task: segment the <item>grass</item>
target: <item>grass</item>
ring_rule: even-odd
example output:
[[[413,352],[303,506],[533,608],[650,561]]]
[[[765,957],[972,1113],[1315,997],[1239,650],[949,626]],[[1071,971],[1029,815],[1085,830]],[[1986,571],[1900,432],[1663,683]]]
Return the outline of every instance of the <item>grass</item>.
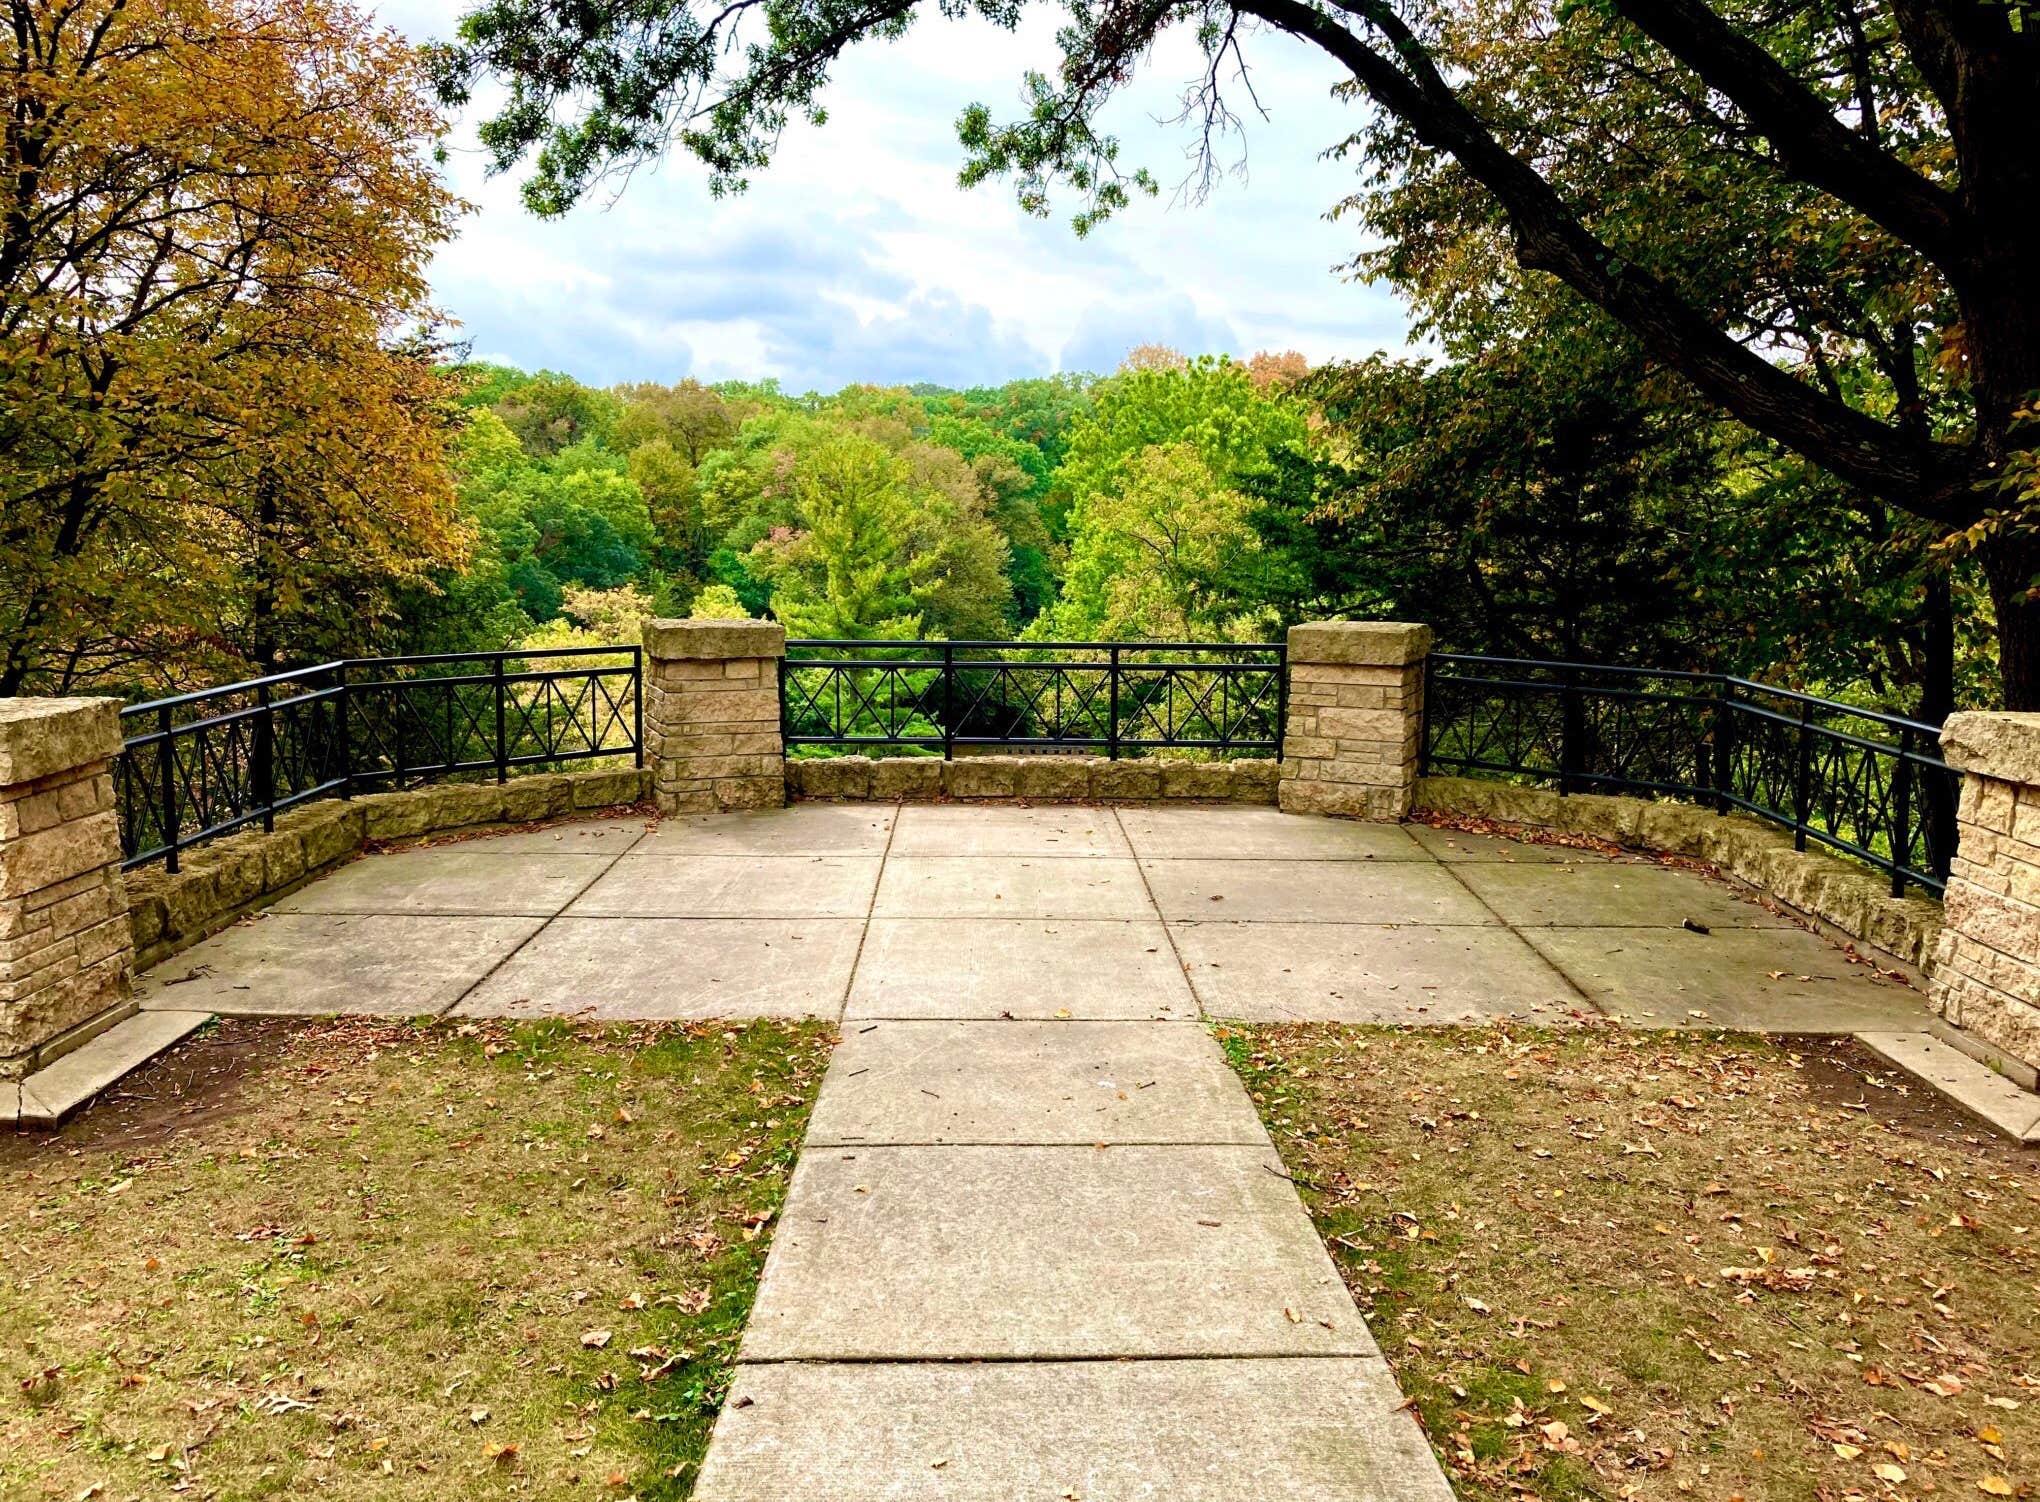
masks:
[[[1219,1030],[1335,1258],[1462,1499],[1610,1497],[1751,1502],[1929,1497],[2033,1497],[2040,1472],[2040,1158],[1994,1141],[1847,1042],[1782,1045],[1732,1036],[1277,1026]]]
[[[0,1496],[291,1498],[318,1493],[393,1499],[503,1496],[686,1497],[708,1438],[830,1042],[826,1028],[773,1022],[595,1029],[537,1025],[366,1023],[219,1023],[56,1134],[0,1140],[0,1353]]]

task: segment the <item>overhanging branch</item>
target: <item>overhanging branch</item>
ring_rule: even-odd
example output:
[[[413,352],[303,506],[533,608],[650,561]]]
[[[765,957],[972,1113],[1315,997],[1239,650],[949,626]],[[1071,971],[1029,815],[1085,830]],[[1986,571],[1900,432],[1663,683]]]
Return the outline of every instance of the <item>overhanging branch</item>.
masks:
[[[1644,268],[1629,263],[1591,232],[1536,171],[1505,148],[1448,86],[1413,35],[1402,29],[1388,40],[1411,65],[1406,69],[1308,0],[1232,0],[1234,8],[1319,47],[1345,66],[1376,103],[1399,117],[1424,144],[1449,154],[1499,200],[1514,233],[1519,264],[1550,273],[1640,336],[1652,352],[1747,426],[1803,454],[1843,480],[1904,509],[1949,526],[1967,525],[1979,515],[1962,449],[1915,440],[1807,384],[1732,338]],[[1341,0],[1341,8],[1375,22],[1376,0]]]

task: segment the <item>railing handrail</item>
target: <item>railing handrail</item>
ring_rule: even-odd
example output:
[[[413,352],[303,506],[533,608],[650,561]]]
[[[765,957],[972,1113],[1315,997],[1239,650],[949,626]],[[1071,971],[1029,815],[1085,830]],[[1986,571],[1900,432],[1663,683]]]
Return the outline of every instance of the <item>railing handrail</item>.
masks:
[[[628,754],[643,766],[643,647],[619,644],[345,658],[127,706],[120,711],[123,723],[147,725],[125,737],[115,776],[125,868],[161,857],[176,871],[179,850],[257,822],[272,830],[276,814],[337,790],[343,798],[358,785],[494,770],[502,782],[512,769]],[[400,669],[478,665],[485,671],[402,676]],[[279,684],[305,685],[305,691],[278,698],[270,691]],[[176,712],[196,707],[216,710],[180,719]],[[477,707],[470,696],[484,690],[493,702]],[[571,695],[549,685],[582,685]]]
[[[1727,673],[1696,670],[1647,668],[1630,665],[1584,662],[1561,659],[1533,659],[1441,652],[1431,654],[1434,662],[1502,667],[1559,670],[1705,683],[1740,688],[1803,703],[1901,728],[1938,736],[1941,727],[1894,713],[1863,707]],[[1548,687],[1552,685],[1526,683],[1520,686]]]
[[[1957,774],[1938,754],[1939,726],[1726,673],[1456,653],[1433,653],[1429,659],[1420,755],[1424,771],[1436,765],[1554,781],[1561,795],[1591,789],[1694,797],[1724,813],[1735,807],[1791,830],[1797,849],[1816,841],[1887,872],[1896,897],[1911,883],[1934,893],[1945,889],[1953,850],[1952,815]],[[1505,703],[1508,695],[1551,696],[1558,704],[1558,723],[1501,709],[1459,720],[1438,705],[1442,692],[1457,686]],[[1652,724],[1639,705],[1676,716],[1671,725]],[[1456,749],[1445,740],[1451,725],[1462,725]],[[1611,723],[1591,718],[1597,704],[1614,717]],[[1880,727],[1889,738],[1857,733],[1863,726]]]
[[[1170,650],[1286,652],[1285,643],[1150,640],[1094,641],[1032,641],[1024,640],[916,638],[911,639],[789,638],[785,643],[787,650],[808,649],[912,648],[923,647],[962,649],[1040,650]]]
[[[283,671],[262,677],[234,682],[157,699],[136,702],[122,707],[118,713],[123,719],[158,713],[164,709],[180,707],[207,699],[305,678],[339,669],[345,665],[345,660],[334,660],[303,668]]]

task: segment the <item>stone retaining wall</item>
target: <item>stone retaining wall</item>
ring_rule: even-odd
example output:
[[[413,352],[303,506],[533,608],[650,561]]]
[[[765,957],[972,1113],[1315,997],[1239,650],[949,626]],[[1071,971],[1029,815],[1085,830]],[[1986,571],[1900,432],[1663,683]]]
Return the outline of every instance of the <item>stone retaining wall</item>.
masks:
[[[869,758],[858,756],[789,759],[784,763],[787,795],[807,799],[898,801],[1003,799],[1016,798],[1037,802],[1146,803],[1179,799],[1272,805],[1276,802],[1279,768],[1274,760],[1195,761],[1166,758],[1112,759],[1097,757],[974,755],[954,760],[931,757]]]
[[[1853,862],[1813,851],[1795,851],[1791,834],[1777,827],[1739,814],[1722,815],[1693,805],[1617,796],[1575,794],[1562,797],[1555,791],[1481,779],[1427,776],[1417,784],[1416,806],[1420,809],[1598,838],[1620,845],[1705,860],[1736,879],[1923,975],[1932,965],[1943,920],[1943,903],[1925,894],[1893,899],[1887,879]]]
[[[154,865],[126,875],[128,914],[137,970],[153,965],[222,929],[238,917],[277,900],[359,852],[364,844],[500,825],[511,826],[642,802],[651,794],[650,770],[629,767],[511,778],[507,783],[454,783],[309,803],[277,816],[273,834],[252,828],[184,851],[177,874]]]

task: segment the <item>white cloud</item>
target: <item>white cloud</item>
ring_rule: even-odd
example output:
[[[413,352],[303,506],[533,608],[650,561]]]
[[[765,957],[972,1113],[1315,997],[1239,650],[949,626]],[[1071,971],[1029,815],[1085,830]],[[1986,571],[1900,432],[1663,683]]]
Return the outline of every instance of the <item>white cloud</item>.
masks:
[[[1247,175],[1221,181],[1203,203],[1172,202],[1169,190],[1184,171],[1188,128],[1165,123],[1198,60],[1187,36],[1168,36],[1137,83],[1113,104],[1107,125],[1124,139],[1123,161],[1153,169],[1165,189],[1079,241],[1067,226],[1068,203],[1048,222],[1022,214],[1004,185],[960,190],[954,119],[969,102],[1015,109],[1023,69],[1051,63],[1057,10],[1040,6],[1013,37],[979,21],[947,22],[932,10],[901,43],[853,49],[827,95],[828,126],[791,131],[776,162],[737,200],[711,199],[697,167],[680,158],[637,173],[614,203],[590,202],[556,222],[534,220],[518,203],[514,179],[486,179],[468,119],[457,126],[450,172],[457,190],[481,207],[432,267],[435,292],[482,357],[566,370],[590,381],[778,376],[789,388],[830,390],[852,380],[987,383],[1057,369],[1109,369],[1130,345],[1156,339],[1196,352],[1298,347],[1315,360],[1404,346],[1407,319],[1390,293],[1345,282],[1333,270],[1357,249],[1356,231],[1322,216],[1353,184],[1353,168],[1318,156],[1354,128],[1358,107],[1328,97],[1338,72],[1324,57],[1280,35],[1253,38],[1254,83],[1272,118],[1252,121]],[[466,0],[383,0],[381,17],[419,39],[449,33]]]

